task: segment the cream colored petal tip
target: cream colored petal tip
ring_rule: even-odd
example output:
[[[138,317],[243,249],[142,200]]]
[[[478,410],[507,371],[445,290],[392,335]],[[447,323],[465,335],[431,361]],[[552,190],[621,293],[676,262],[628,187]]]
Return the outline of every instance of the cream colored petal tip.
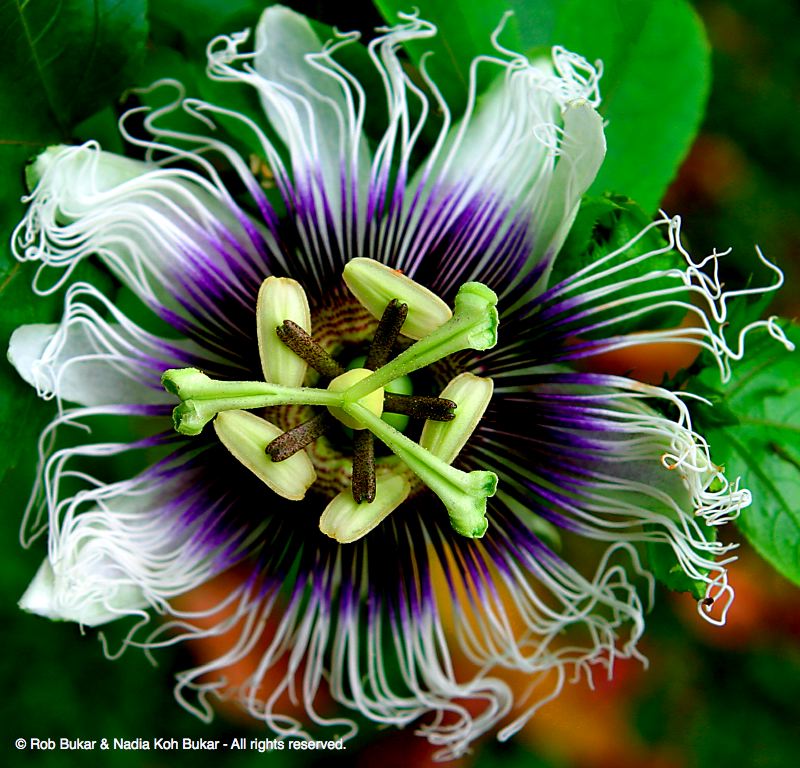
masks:
[[[420,439],[419,444],[431,453],[449,464],[455,459],[474,431],[488,406],[493,393],[493,383],[491,379],[476,376],[470,373],[462,373],[449,382],[440,396],[453,401],[457,405],[454,418],[450,422],[426,421]]]
[[[358,257],[345,264],[343,276],[347,286],[361,304],[376,318],[380,318],[388,303],[394,298],[408,306],[408,314],[401,331],[403,335],[413,339],[419,339],[428,335],[446,323],[452,316],[452,311],[445,302],[434,293],[400,272],[372,259]]]
[[[56,621],[72,621],[88,627],[96,627],[141,610],[148,605],[141,589],[131,584],[110,582],[102,595],[89,578],[76,586],[74,578],[63,579],[57,576],[49,560],[45,559],[18,604],[22,610]],[[98,582],[103,577],[98,573]]]
[[[266,452],[267,444],[282,434],[282,430],[269,422],[246,411],[236,410],[219,412],[214,421],[214,428],[220,440],[230,453],[277,494],[289,500],[301,500],[308,489],[316,481],[316,473],[312,463],[305,451],[299,451],[289,458],[275,463]]]
[[[291,320],[309,334],[312,330],[309,304],[304,289],[296,280],[271,276],[264,280],[259,291],[256,310],[257,320],[257,335],[260,358],[265,381],[291,387],[302,386],[307,367],[306,362],[281,342],[276,333],[276,328],[286,320]]]
[[[356,503],[350,489],[344,490],[330,502],[322,514],[319,525],[321,532],[343,544],[355,542],[370,532],[405,501],[410,492],[410,486],[402,476],[390,475],[376,480],[376,497],[371,503]]]

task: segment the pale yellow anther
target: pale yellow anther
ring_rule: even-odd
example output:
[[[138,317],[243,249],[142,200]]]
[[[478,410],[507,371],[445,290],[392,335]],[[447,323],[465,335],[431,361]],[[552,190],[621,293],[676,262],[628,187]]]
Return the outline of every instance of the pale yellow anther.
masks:
[[[221,442],[234,457],[252,472],[277,494],[289,500],[300,500],[316,480],[316,473],[312,463],[305,451],[300,451],[280,462],[274,462],[266,452],[267,444],[283,433],[281,429],[249,412],[241,410],[221,411],[214,420],[214,428]]]
[[[408,306],[408,314],[401,330],[402,334],[413,339],[421,339],[446,323],[453,316],[450,307],[434,293],[400,272],[372,259],[360,257],[351,260],[345,265],[343,275],[346,285],[364,307],[376,318],[380,318],[392,298]]]
[[[493,392],[493,383],[491,379],[476,376],[470,373],[462,373],[449,382],[440,396],[458,403],[454,419],[448,422],[426,421],[420,439],[419,444],[431,453],[449,464],[455,459],[474,431],[488,406]]]
[[[362,368],[354,368],[333,379],[328,386],[328,390],[335,392],[344,392],[355,384],[371,375],[372,371]],[[379,418],[383,411],[384,389],[379,387],[361,398],[359,402]],[[359,420],[347,413],[341,407],[329,406],[328,409],[332,415],[348,427],[355,429],[364,429],[365,425]]]
[[[343,544],[353,542],[363,537],[378,525],[408,497],[410,490],[409,483],[402,477],[395,474],[377,478],[375,499],[371,502],[356,503],[350,489],[343,490],[328,504],[321,517],[319,525],[321,532]]]
[[[311,320],[309,304],[301,284],[291,278],[271,277],[264,280],[259,291],[256,310],[258,347],[265,381],[289,387],[299,387],[303,382],[307,367],[306,362],[286,346],[277,336],[276,329],[286,320],[291,320],[309,334],[311,330]]]

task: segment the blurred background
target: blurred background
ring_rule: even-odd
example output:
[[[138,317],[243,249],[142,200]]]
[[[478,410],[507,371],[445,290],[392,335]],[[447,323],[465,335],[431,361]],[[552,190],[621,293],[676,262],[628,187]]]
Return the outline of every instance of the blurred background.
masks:
[[[651,668],[632,661],[618,664],[613,682],[598,679],[594,692],[580,686],[567,687],[558,700],[546,706],[510,744],[481,741],[472,755],[453,765],[543,768],[691,768],[714,765],[796,768],[800,760],[800,591],[778,576],[744,544],[730,576],[737,595],[726,628],[710,627],[697,616],[693,598],[660,590],[642,647]],[[3,632],[1,720],[5,737],[0,749],[5,765],[69,765],[92,761],[107,765],[158,767],[177,764],[228,766],[425,766],[431,757],[422,740],[394,731],[361,736],[344,753],[292,754],[285,752],[198,753],[110,752],[92,755],[16,752],[12,744],[14,737],[125,738],[164,736],[204,738],[263,737],[268,735],[232,712],[221,710],[212,725],[206,726],[180,708],[170,694],[173,672],[193,664],[183,649],[160,652],[156,668],[135,650],[116,661],[106,661],[93,632],[23,614],[15,606],[44,554],[41,545],[27,552],[17,545],[21,510],[33,477],[30,456],[4,477],[0,523],[0,608]],[[800,6],[785,0],[697,0],[695,7],[704,20],[713,49],[713,82],[707,117],[699,137],[663,203],[666,211],[683,214],[688,242],[695,254],[733,246],[732,260],[751,258],[755,243],[786,272],[787,282],[774,310],[796,319],[800,278],[800,131],[797,124],[800,105]],[[325,2],[292,4],[340,26],[367,29],[380,22],[365,2],[328,20]]]

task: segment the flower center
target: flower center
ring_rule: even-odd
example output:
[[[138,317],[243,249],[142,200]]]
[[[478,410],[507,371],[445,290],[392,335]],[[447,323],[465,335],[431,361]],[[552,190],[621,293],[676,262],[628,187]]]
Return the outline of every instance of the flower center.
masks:
[[[334,378],[328,385],[328,390],[335,392],[344,392],[352,386],[368,377],[372,374],[372,370],[365,368],[354,368]],[[384,403],[384,387],[379,387],[361,398],[358,402],[376,416],[380,417],[383,411]],[[350,415],[342,408],[329,406],[328,411],[342,423],[354,430],[362,430],[367,427],[358,419]],[[448,411],[448,419],[453,417]]]
[[[352,485],[334,497],[322,513],[320,529],[342,543],[358,540],[409,497],[408,470],[443,501],[455,531],[470,537],[480,537],[486,532],[486,499],[494,493],[498,477],[490,472],[478,470],[467,473],[452,467],[452,462],[475,429],[491,397],[492,381],[465,373],[450,381],[439,398],[399,394],[396,383],[456,352],[467,349],[483,350],[495,345],[498,322],[495,293],[480,283],[465,283],[458,292],[453,311],[433,293],[398,272],[370,259],[354,259],[345,266],[344,281],[357,300],[374,317],[380,318],[363,365],[347,370],[310,335],[310,312],[303,288],[294,280],[270,277],[262,285],[256,310],[259,349],[265,381],[214,381],[195,369],[172,369],[163,374],[164,387],[182,400],[172,415],[177,432],[196,436],[212,418],[217,436],[230,453],[278,494],[288,499],[300,499],[317,481],[316,470],[305,449],[338,422],[354,430],[352,438]],[[286,431],[249,411],[280,406],[327,406],[311,418]],[[382,418],[384,411],[422,419],[425,423],[417,443]],[[376,473],[375,438],[384,443],[397,458]],[[309,367],[329,383],[327,388],[301,386]],[[392,357],[400,336],[418,340]]]

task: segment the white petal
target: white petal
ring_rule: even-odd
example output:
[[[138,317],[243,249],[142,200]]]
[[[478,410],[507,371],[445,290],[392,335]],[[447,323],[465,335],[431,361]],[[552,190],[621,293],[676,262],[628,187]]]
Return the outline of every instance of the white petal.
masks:
[[[83,194],[77,189],[88,180],[72,174],[80,167],[74,163],[79,161],[80,155],[75,149],[60,145],[53,145],[42,152],[25,170],[26,185],[32,190],[47,176],[56,189],[72,184],[76,189],[73,197],[65,196],[60,213],[66,219],[78,217],[83,213]],[[91,178],[92,194],[103,194],[126,182],[135,179],[148,171],[148,165],[140,161],[106,152],[100,152]]]
[[[599,128],[600,154],[598,160],[594,146],[584,153],[582,145],[575,142],[589,141],[595,145],[599,137],[585,133],[576,136],[575,127],[568,125],[567,113],[577,105],[596,116],[597,94],[597,74],[583,59],[556,47],[552,53],[552,61],[539,60],[521,68],[519,61],[509,65],[504,77],[479,101],[474,113],[468,116],[454,132],[443,160],[442,173],[454,182],[468,179],[468,197],[477,192],[520,203],[522,209],[530,205],[538,209],[548,196],[553,179],[553,171],[566,151],[572,158],[572,166],[580,160],[588,164],[575,170],[587,187],[596,174],[605,149],[600,118],[593,126]]]
[[[13,332],[9,344],[8,359],[23,379],[35,388],[40,396],[47,399],[56,396],[64,400],[88,406],[128,403],[144,404],[173,402],[165,391],[149,387],[143,383],[123,374],[119,367],[109,364],[109,355],[99,350],[83,325],[72,328],[64,335],[62,326],[54,324],[33,324],[20,327]]]
[[[349,85],[333,75],[321,42],[305,17],[279,4],[266,9],[257,27],[255,69],[262,79],[258,85],[263,107],[270,121],[291,153],[298,187],[308,193],[306,176],[315,177],[321,172],[325,197],[336,219],[341,205],[342,175],[350,172],[354,159],[362,176],[369,171],[369,155],[353,105]],[[317,189],[316,182],[312,181],[311,188]]]
[[[537,235],[540,239],[534,251],[537,256],[555,255],[563,243],[576,216],[581,198],[593,181],[602,163],[606,148],[602,118],[587,102],[579,101],[567,106],[563,114],[564,127],[559,149],[559,155],[552,178],[546,201],[537,220]]]
[[[19,602],[19,606],[24,610],[54,620],[73,621],[85,626],[93,627],[104,624],[129,613],[141,610],[148,605],[141,589],[134,585],[119,584],[111,591],[105,594],[98,592],[85,594],[80,585],[71,585],[69,579],[55,572],[49,560],[45,559]]]
[[[496,85],[475,104],[471,104],[464,119],[448,136],[429,164],[421,169],[411,187],[411,195],[422,184],[428,199],[411,214],[416,226],[401,247],[400,266],[420,260],[437,242],[446,242],[453,232],[459,233],[461,253],[473,253],[473,273],[492,271],[499,258],[509,258],[508,241],[516,242],[516,228],[522,227],[526,235],[518,255],[527,257],[530,266],[556,254],[575,215],[581,196],[595,177],[605,152],[602,120],[594,108],[598,102],[596,71],[578,56],[554,48],[552,62],[540,61],[524,65],[521,59],[505,63]],[[438,278],[439,282],[479,279],[468,274],[457,280],[445,273]],[[455,271],[459,263],[452,258],[448,268]]]
[[[205,285],[217,292],[242,293],[241,274],[267,273],[262,252],[267,235],[241,212],[218,180],[209,180],[191,171],[175,168],[167,169],[100,151],[94,142],[76,147],[51,147],[35,161],[28,175],[38,184],[32,193],[27,214],[15,232],[12,247],[19,260],[37,260],[61,272],[51,291],[70,277],[71,270],[80,260],[95,254],[140,297],[195,319],[207,317],[214,312],[203,299]],[[188,312],[175,297],[197,305],[196,311]],[[184,282],[198,290],[194,297],[183,286]]]
[[[173,400],[162,388],[159,377],[165,368],[185,366],[188,355],[200,355],[202,351],[190,342],[172,340],[168,342],[142,329],[132,322],[95,288],[87,284],[75,284],[67,293],[64,317],[60,324],[36,324],[21,326],[12,333],[8,351],[8,359],[24,380],[36,388],[39,395],[45,398],[54,397],[87,406],[169,403]]]
[[[47,460],[44,472],[52,491],[47,500],[49,557],[20,601],[23,609],[45,616],[95,626],[130,614],[146,620],[145,608],[153,607],[162,615],[170,610],[168,600],[195,588],[231,566],[243,553],[243,530],[220,530],[214,503],[199,509],[194,491],[208,481],[201,469],[169,463],[170,472],[162,472],[165,466],[143,472],[135,478],[110,484],[88,474],[89,468],[84,462],[76,473],[76,462],[88,455],[97,463],[119,456],[121,448],[99,444],[60,449]],[[70,414],[71,424],[79,417],[75,410]],[[176,458],[175,462],[185,462],[186,456]],[[216,529],[220,536],[209,536]]]

